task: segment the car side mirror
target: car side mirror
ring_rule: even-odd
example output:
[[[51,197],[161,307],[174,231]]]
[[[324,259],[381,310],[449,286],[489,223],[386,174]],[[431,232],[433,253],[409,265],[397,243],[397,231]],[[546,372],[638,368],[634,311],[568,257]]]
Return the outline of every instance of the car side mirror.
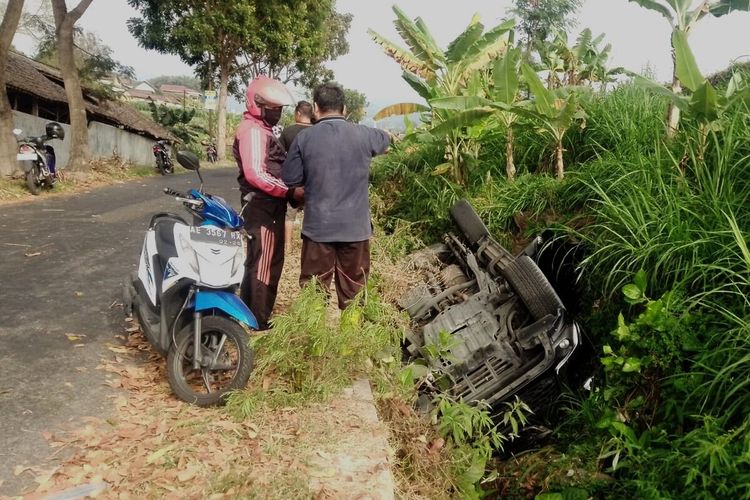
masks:
[[[194,153],[190,151],[183,150],[176,153],[176,157],[179,164],[184,168],[188,170],[198,171],[200,168],[200,163],[198,157]]]

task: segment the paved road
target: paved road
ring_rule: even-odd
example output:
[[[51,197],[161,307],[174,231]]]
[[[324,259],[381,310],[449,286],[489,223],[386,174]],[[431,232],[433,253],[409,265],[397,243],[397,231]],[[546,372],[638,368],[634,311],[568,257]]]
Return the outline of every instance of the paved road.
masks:
[[[151,214],[161,210],[180,211],[180,205],[160,192],[166,185],[182,191],[198,184],[196,175],[189,172],[182,175],[146,179],[92,190],[83,194],[61,197],[40,197],[30,202],[13,205],[0,205],[0,422],[0,495],[17,494],[31,481],[29,474],[13,475],[14,466],[41,464],[51,451],[41,433],[69,426],[84,416],[107,416],[112,409],[111,400],[106,397],[114,391],[103,384],[104,373],[95,369],[101,358],[111,356],[105,344],[117,342],[114,335],[123,333],[122,309],[110,307],[115,300],[120,300],[123,280],[136,265],[146,225]],[[216,169],[203,172],[208,192],[224,196],[236,209],[239,203],[235,169]],[[65,334],[83,336],[73,343]]]

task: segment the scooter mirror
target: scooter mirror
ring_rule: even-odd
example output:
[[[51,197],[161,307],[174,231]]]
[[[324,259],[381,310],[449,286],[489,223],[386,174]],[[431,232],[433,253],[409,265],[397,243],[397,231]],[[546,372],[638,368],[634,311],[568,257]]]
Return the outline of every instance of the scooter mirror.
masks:
[[[15,128],[17,129],[13,129],[13,134],[20,137],[22,134],[23,133],[21,129]]]
[[[200,169],[200,163],[198,158],[195,154],[190,151],[183,150],[176,153],[176,157],[179,164],[183,167],[188,170],[192,170],[197,171]]]

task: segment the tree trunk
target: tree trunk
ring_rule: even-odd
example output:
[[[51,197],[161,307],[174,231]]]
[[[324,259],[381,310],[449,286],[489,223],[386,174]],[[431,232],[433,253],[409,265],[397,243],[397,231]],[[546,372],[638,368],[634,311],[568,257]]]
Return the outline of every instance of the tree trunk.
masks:
[[[82,0],[74,10],[68,12],[64,0],[51,0],[55,19],[59,65],[64,81],[70,116],[71,134],[71,144],[70,161],[68,165],[69,170],[83,171],[88,170],[91,154],[89,146],[87,114],[77,67],[74,60],[74,25],[89,5],[92,0]]]
[[[228,92],[229,68],[229,62],[221,59],[220,63],[219,80],[220,78],[218,105],[217,122],[217,152],[219,161],[224,160],[226,156],[227,143],[226,139],[227,131],[227,125],[226,104]]]
[[[7,175],[16,170],[16,162],[17,144],[12,132],[13,128],[13,116],[11,106],[7,96],[6,87],[6,71],[8,56],[13,37],[16,31],[23,9],[24,0],[9,0],[0,27],[0,175]]]
[[[563,180],[564,176],[564,168],[563,153],[563,149],[562,140],[558,140],[556,147],[556,176],[558,180]]]
[[[680,115],[680,110],[674,103],[670,101],[667,113],[667,136],[670,140],[675,137],[679,129]],[[676,75],[673,78],[671,89],[676,94],[681,94],[681,84]]]
[[[667,114],[667,138],[671,139],[675,137],[679,128],[680,114],[680,109],[671,101],[669,102]],[[673,93],[680,94],[682,90],[680,81],[677,75],[677,64],[675,47],[672,41],[673,76],[673,79],[671,89]]]
[[[514,181],[516,172],[514,161],[513,151],[514,149],[513,145],[514,139],[512,126],[508,126],[507,132],[506,145],[506,170],[507,176],[509,181]]]

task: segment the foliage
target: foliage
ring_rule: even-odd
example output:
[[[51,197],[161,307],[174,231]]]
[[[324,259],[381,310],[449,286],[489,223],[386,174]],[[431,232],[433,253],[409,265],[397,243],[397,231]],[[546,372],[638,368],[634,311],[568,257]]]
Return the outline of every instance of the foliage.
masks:
[[[516,436],[521,427],[527,423],[526,415],[530,413],[530,409],[518,399],[511,403],[506,403],[506,408],[500,421],[504,425],[509,426],[512,433],[506,436],[500,429],[500,424],[491,416],[490,409],[479,405],[472,405],[459,401],[454,401],[445,396],[439,396],[436,400],[436,407],[434,411],[438,433],[444,438],[449,440],[453,446],[453,466],[456,479],[456,489],[461,498],[478,499],[484,497],[480,483],[485,480],[487,465],[493,453],[503,449],[503,443]]]
[[[89,84],[95,84],[99,79],[113,75],[134,79],[135,77],[134,69],[113,59],[113,50],[108,46],[94,33],[86,31],[79,27],[75,27],[74,55],[79,72],[83,81]],[[40,20],[37,27],[41,36],[34,59],[53,66],[58,66],[57,57],[56,37],[53,25],[49,25]]]
[[[623,68],[607,68],[611,45],[607,44],[603,48],[599,47],[604,38],[604,33],[594,38],[590,29],[586,28],[578,36],[575,45],[569,47],[568,36],[565,32],[557,32],[553,38],[549,41],[537,44],[542,66],[548,71],[547,85],[550,90],[563,85],[580,85],[587,84],[591,86],[598,84],[603,92],[608,84],[614,82],[614,76],[624,72]]]
[[[693,79],[695,75],[691,75],[692,71],[686,71],[685,64],[694,64],[694,61],[687,61],[686,54],[687,38],[697,22],[709,15],[720,17],[735,11],[750,11],[750,3],[746,0],[702,0],[698,6],[693,7],[693,0],[628,0],[658,13],[668,21],[672,29],[672,44],[674,64],[672,90],[675,94],[681,93],[681,83],[691,88],[697,87],[700,83]],[[667,123],[667,137],[674,137],[679,127],[680,109],[676,103],[672,102],[669,107]],[[682,58],[677,55],[682,48]],[[684,77],[688,78],[691,83],[684,81]]]
[[[158,89],[164,84],[177,85],[181,85],[194,90],[199,90],[203,89],[202,82],[197,78],[193,76],[179,75],[163,75],[147,80],[151,85]]]
[[[412,21],[398,7],[394,6],[396,28],[408,48],[401,48],[370,29],[368,33],[403,70],[402,78],[427,102],[427,106],[416,103],[398,103],[382,110],[375,115],[376,120],[394,115],[425,111],[424,120],[433,128],[450,121],[440,132],[420,136],[420,140],[428,140],[445,144],[445,162],[435,169],[436,174],[450,172],[455,182],[462,183],[466,181],[470,165],[475,161],[479,149],[472,130],[465,131],[457,112],[449,108],[437,108],[431,105],[432,100],[455,96],[484,97],[482,75],[494,59],[506,51],[514,21],[507,21],[485,32],[477,14],[473,17],[468,27],[444,50],[439,47],[421,18]],[[467,111],[469,117],[474,111]]]
[[[514,7],[508,11],[520,20],[518,28],[529,47],[534,43],[547,41],[550,35],[556,32],[566,32],[575,25],[574,17],[581,4],[581,0],[514,0]]]
[[[336,12],[335,0],[316,1],[312,0],[298,0],[282,3],[266,0],[255,3],[254,26],[262,26],[262,36],[256,37],[253,41],[242,53],[238,68],[236,87],[240,92],[246,81],[262,74],[277,78],[286,83],[292,83],[310,88],[321,82],[333,79],[333,72],[325,67],[325,63],[349,52],[347,37],[353,15]]]
[[[197,135],[204,130],[190,123],[196,115],[196,109],[192,108],[172,108],[165,105],[156,105],[153,101],[149,101],[149,110],[154,121],[163,126],[178,137],[182,141],[187,144],[195,141]]]
[[[674,55],[676,63],[676,74],[679,79],[691,93],[689,97],[665,88],[658,84],[645,78],[636,76],[636,81],[645,86],[669,98],[672,104],[682,111],[684,117],[696,121],[699,125],[699,155],[703,155],[706,149],[709,130],[718,130],[721,126],[720,121],[723,113],[738,103],[750,103],[750,87],[745,84],[740,73],[735,73],[729,80],[723,93],[719,94],[714,86],[701,74],[687,40],[687,36],[683,31],[675,30],[673,36]]]
[[[550,90],[545,88],[535,71],[525,63],[521,70],[534,98],[532,108],[516,108],[516,112],[533,119],[539,133],[547,136],[554,141],[555,149],[555,166],[557,180],[562,180],[564,176],[563,141],[567,131],[577,123],[585,126],[585,112],[580,102],[584,95],[574,88],[565,88]]]
[[[367,111],[367,107],[369,104],[365,95],[357,90],[351,89],[345,89],[345,100],[347,112],[347,120],[358,124],[365,116]]]

